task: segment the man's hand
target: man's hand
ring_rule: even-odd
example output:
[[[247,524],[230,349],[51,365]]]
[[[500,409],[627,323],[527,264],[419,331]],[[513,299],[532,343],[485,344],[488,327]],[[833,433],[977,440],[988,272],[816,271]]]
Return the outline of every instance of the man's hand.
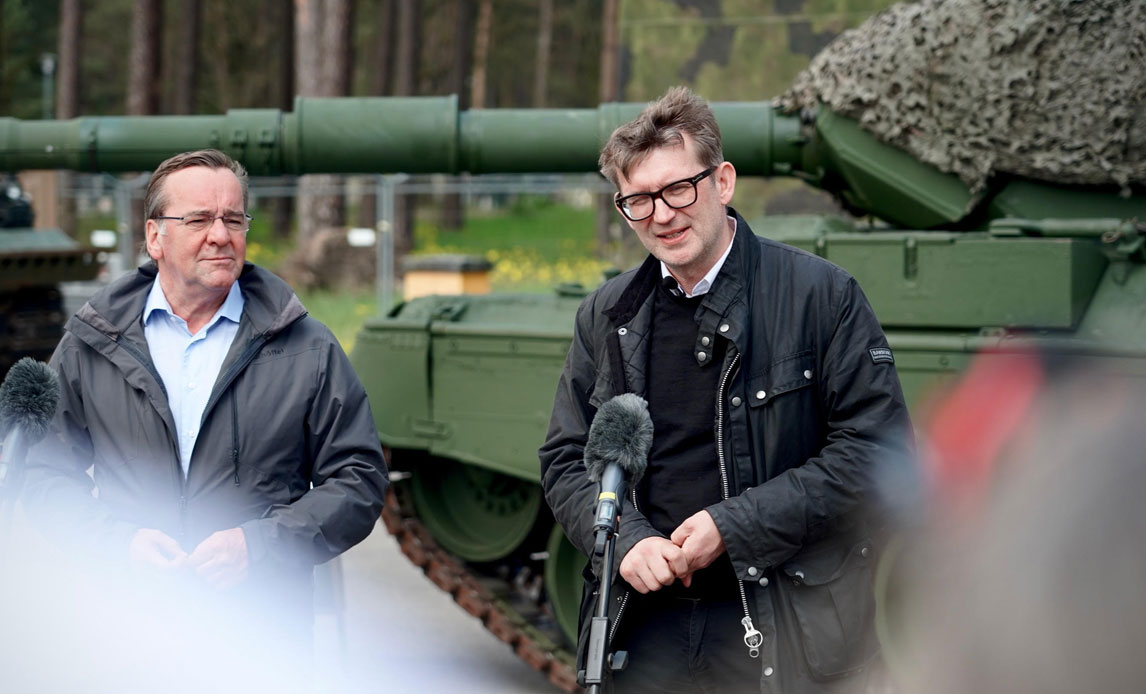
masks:
[[[129,544],[129,555],[131,563],[138,567],[146,567],[163,571],[174,571],[182,567],[188,556],[176,540],[157,529],[142,528],[136,532]]]
[[[187,559],[187,564],[201,578],[218,590],[226,590],[246,580],[248,568],[248,556],[244,533],[239,527],[226,530],[217,531],[202,541]]]
[[[620,564],[619,573],[634,589],[643,594],[670,585],[679,577],[688,573],[688,565],[682,550],[672,542],[662,537],[652,536],[638,541],[625,555]]]
[[[670,539],[681,551],[687,564],[687,571],[679,574],[685,586],[691,585],[691,573],[708,566],[726,551],[722,536],[707,510],[701,510],[688,518],[673,532]]]

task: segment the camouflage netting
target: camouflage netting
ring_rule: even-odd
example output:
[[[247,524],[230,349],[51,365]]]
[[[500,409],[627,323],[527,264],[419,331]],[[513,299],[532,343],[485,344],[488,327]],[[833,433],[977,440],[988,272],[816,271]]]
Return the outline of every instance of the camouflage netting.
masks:
[[[823,103],[836,112],[858,120],[866,130],[942,170],[956,174],[977,193],[992,174],[1002,172],[1043,180],[1075,184],[1118,184],[1127,192],[1131,184],[1146,184],[1146,0],[925,0],[894,6],[834,40],[797,79],[790,90],[776,100],[776,107],[789,112]]]

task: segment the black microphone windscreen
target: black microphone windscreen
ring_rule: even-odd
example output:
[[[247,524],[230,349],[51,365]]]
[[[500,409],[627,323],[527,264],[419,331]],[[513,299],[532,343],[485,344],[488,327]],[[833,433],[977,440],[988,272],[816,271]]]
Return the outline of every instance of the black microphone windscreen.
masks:
[[[55,413],[59,396],[59,385],[56,373],[50,366],[26,356],[17,362],[9,371],[0,387],[0,432],[6,433],[19,426],[29,445],[39,442],[46,433],[48,425]]]
[[[584,452],[584,457],[590,480],[595,482],[600,480],[605,468],[611,463],[617,463],[627,475],[630,484],[635,485],[644,472],[653,438],[653,424],[644,399],[634,394],[626,393],[614,397],[603,404],[596,414],[590,427]]]
[[[662,286],[673,296],[682,296],[683,294],[679,284],[675,278],[670,275],[662,278]]]

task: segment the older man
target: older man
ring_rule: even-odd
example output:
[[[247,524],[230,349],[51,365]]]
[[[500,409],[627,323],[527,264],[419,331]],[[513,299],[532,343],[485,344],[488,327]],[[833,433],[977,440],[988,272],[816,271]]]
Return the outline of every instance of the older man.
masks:
[[[309,640],[313,565],[332,558],[366,537],[378,517],[387,481],[384,460],[364,389],[331,331],[310,316],[289,287],[275,275],[244,261],[248,228],[246,172],[222,152],[205,150],[172,156],[155,170],[146,192],[146,249],[153,260],[109,285],[72,316],[51,363],[60,374],[61,396],[52,434],[33,453],[26,500],[36,521],[106,567],[135,567],[124,574],[145,579],[141,585],[167,585],[182,612],[233,616],[237,630],[260,624],[298,644]],[[226,638],[228,630],[219,628],[205,638]]]
[[[710,106],[686,89],[677,87],[613,133],[600,156],[601,171],[617,186],[616,207],[651,255],[644,264],[607,282],[581,304],[541,459],[545,496],[572,542],[588,554],[593,544],[595,487],[586,478],[583,456],[590,424],[600,405],[621,392],[646,397],[655,430],[646,473],[621,510],[617,546],[620,576],[614,589],[612,650],[627,650],[632,664],[614,677],[617,692],[766,692],[797,693],[863,691],[868,667],[877,658],[872,581],[878,530],[868,513],[880,477],[908,460],[910,427],[890,348],[855,279],[815,255],[757,237],[730,204],[735,190],[736,170],[723,156],[719,129]]]

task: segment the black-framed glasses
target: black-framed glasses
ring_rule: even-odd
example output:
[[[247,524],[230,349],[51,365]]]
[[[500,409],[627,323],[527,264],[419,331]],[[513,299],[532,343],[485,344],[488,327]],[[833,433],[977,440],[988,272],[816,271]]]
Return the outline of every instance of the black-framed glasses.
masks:
[[[615,194],[615,204],[624,216],[631,221],[641,221],[652,216],[655,210],[655,202],[658,198],[671,208],[678,209],[687,207],[694,203],[698,197],[697,184],[715,171],[716,167],[712,166],[692,177],[672,182],[655,192],[630,194],[622,197],[619,193]]]
[[[180,216],[157,216],[152,219],[159,220],[173,220],[178,221],[191,232],[196,233],[204,232],[212,226],[216,220],[221,219],[226,230],[232,233],[244,233],[248,231],[252,217],[248,214],[230,214],[215,216],[200,214]]]

